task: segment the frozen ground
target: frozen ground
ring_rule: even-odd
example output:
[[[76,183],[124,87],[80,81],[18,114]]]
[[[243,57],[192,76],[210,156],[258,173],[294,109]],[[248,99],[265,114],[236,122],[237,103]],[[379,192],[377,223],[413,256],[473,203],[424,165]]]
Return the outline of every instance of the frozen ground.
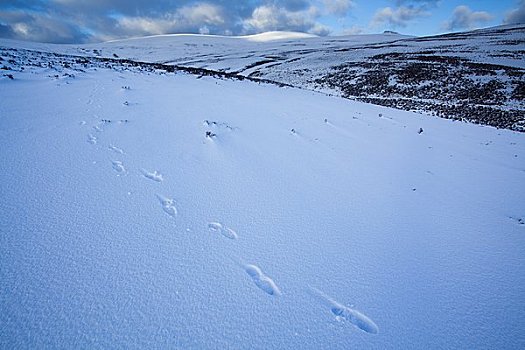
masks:
[[[166,72],[150,67],[84,62],[56,65],[56,59],[34,54],[9,64],[14,78],[0,77],[0,348],[83,348],[272,349],[293,348],[316,349],[517,349],[525,347],[523,327],[525,294],[525,135],[366,104],[308,91],[249,82]]]
[[[525,131],[525,24],[502,26],[466,32],[426,37],[410,37],[391,33],[376,35],[358,35],[335,37],[308,37],[303,34],[274,32],[245,37],[224,37],[196,35],[165,35],[131,39],[88,45],[56,45],[10,42],[9,47],[26,48],[84,56],[127,59],[152,63],[205,69],[254,78],[260,78],[369,103],[411,111],[417,111],[446,118],[521,131]],[[9,60],[9,52],[4,55]]]

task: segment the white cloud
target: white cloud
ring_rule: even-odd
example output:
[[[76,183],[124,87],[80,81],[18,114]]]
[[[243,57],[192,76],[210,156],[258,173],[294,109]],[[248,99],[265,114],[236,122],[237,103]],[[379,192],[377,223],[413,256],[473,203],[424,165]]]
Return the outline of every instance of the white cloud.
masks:
[[[190,24],[211,24],[220,25],[225,23],[225,16],[222,7],[216,5],[205,3],[202,3],[191,6],[184,6],[177,10],[176,16]]]
[[[16,0],[7,2],[0,0],[0,37],[48,42],[68,43],[107,40],[137,36],[176,33],[201,33],[234,35],[251,34],[274,30],[306,32],[319,35],[329,35],[330,29],[321,22],[321,17],[329,15],[337,16],[341,20],[346,17],[355,2],[351,0],[256,0],[244,1],[222,0],[164,0],[160,1],[128,0]]]
[[[453,12],[451,19],[447,21],[443,24],[443,29],[447,30],[466,29],[473,29],[480,26],[493,19],[493,16],[487,12],[483,11],[479,11],[475,12],[465,5],[460,5],[462,6],[457,6]]]
[[[225,2],[217,0],[189,1],[155,1],[133,0],[51,0],[47,1],[33,0],[14,1],[13,5],[5,8],[0,0],[0,36],[18,39],[48,42],[87,42],[95,40],[109,40],[134,36],[187,32],[194,33],[207,33],[222,34],[228,32],[239,33],[239,4],[234,3],[226,9],[220,5]]]
[[[28,37],[30,34],[30,28],[28,24],[26,23],[15,23],[12,27],[13,31],[18,35],[19,35],[23,37]]]
[[[324,4],[325,8],[328,13],[342,17],[346,16],[352,7],[354,6],[354,2],[351,0],[324,0]]]
[[[312,27],[307,31],[308,33],[320,36],[326,36],[330,34],[331,30],[327,26],[317,23],[315,23],[313,27]]]
[[[169,20],[162,20],[150,18],[138,17],[123,17],[118,19],[118,26],[121,30],[129,35],[139,36],[140,35],[151,35],[162,34],[167,32],[176,24]]]
[[[277,30],[281,23],[287,20],[287,14],[284,9],[280,9],[274,6],[262,6],[256,8],[253,12],[251,18],[244,21],[245,28],[248,28],[262,31],[269,30]]]
[[[402,6],[394,9],[387,7],[377,10],[373,17],[371,22],[371,26],[376,27],[382,25],[388,25],[394,27],[405,27],[409,21],[413,20],[419,17],[429,16],[430,14],[422,8],[418,7]]]
[[[108,40],[133,36],[178,33],[201,33],[234,35],[251,34],[274,30],[306,32],[321,35],[329,35],[331,26],[339,32],[348,25],[354,24],[348,17],[353,8],[359,1],[355,0],[248,0],[244,1],[224,0],[159,0],[155,1],[137,0],[27,0],[0,0],[0,37],[51,42],[88,42],[98,40]],[[391,3],[391,7],[386,7],[378,10],[371,24],[378,26],[402,27],[419,16],[426,15],[443,0],[382,0]],[[508,15],[508,21],[520,20],[517,9]],[[362,30],[356,27],[346,30],[354,33]],[[24,15],[22,19],[13,18],[20,14]]]
[[[319,11],[316,7],[312,6],[305,10],[297,11],[289,11],[284,8],[273,5],[263,5],[254,9],[251,16],[243,21],[243,27],[246,34],[273,31],[291,31],[306,32],[318,35],[325,35],[329,34],[329,29],[321,24],[317,23],[316,19],[319,15]]]
[[[223,9],[215,5],[204,3],[182,7],[171,13],[166,13],[162,18],[154,17],[121,17],[117,18],[118,26],[121,32],[125,32],[128,35],[153,35],[186,31],[199,32],[205,34],[209,34],[210,30],[209,26],[215,25],[220,26],[225,23],[225,18]]]

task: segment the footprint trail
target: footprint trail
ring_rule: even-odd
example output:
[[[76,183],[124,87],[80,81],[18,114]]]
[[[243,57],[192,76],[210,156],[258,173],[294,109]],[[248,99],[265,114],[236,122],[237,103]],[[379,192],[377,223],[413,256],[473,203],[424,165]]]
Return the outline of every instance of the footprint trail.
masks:
[[[237,233],[232,229],[228,227],[227,227],[222,224],[218,222],[212,222],[208,224],[208,226],[209,230],[213,232],[217,232],[221,234],[225,237],[231,239],[237,239],[238,237]]]
[[[89,134],[88,137],[88,141],[89,143],[94,145],[97,144],[97,137],[91,134]]]
[[[108,148],[113,151],[120,154],[124,154],[124,151],[120,148],[113,145],[109,145],[109,147]]]
[[[124,173],[125,172],[125,168],[122,163],[121,161],[112,161],[112,166],[115,171],[120,174]]]
[[[149,179],[157,182],[161,182],[164,180],[162,174],[161,174],[155,170],[154,172],[149,172],[143,169],[141,169],[143,176]]]
[[[157,197],[161,204],[164,211],[169,215],[173,217],[176,217],[178,213],[177,209],[175,206],[175,201],[172,199],[159,195],[157,195]]]
[[[244,268],[246,272],[252,279],[258,288],[270,295],[279,295],[281,294],[280,290],[273,280],[269,277],[263,273],[259,267],[255,265],[245,265]]]
[[[347,307],[334,300],[316,288],[310,287],[311,292],[317,297],[321,299],[323,303],[330,307],[331,312],[336,316],[336,320],[341,321],[345,320],[348,321],[358,328],[365,332],[373,334],[377,334],[379,330],[377,324],[365,315],[358,311],[349,307]]]

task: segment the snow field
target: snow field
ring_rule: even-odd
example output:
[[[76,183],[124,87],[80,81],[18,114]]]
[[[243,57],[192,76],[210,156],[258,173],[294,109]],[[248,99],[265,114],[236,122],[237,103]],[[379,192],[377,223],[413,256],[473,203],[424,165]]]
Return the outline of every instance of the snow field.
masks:
[[[520,326],[525,292],[524,224],[525,142],[523,134],[470,125],[340,99],[300,90],[179,74],[157,75],[96,69],[79,75],[67,84],[36,70],[19,74],[15,81],[0,80],[1,199],[0,273],[1,347],[268,348],[520,348],[525,342]]]

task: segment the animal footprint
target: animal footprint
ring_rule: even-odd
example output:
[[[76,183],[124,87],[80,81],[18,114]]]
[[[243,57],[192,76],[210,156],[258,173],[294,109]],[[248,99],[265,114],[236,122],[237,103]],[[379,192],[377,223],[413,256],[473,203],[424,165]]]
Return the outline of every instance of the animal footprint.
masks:
[[[223,224],[217,222],[213,222],[208,224],[208,228],[213,232],[217,232],[230,239],[237,239],[238,237],[237,233],[232,229],[223,225]]]
[[[112,165],[113,169],[119,173],[120,174],[125,172],[125,169],[121,161],[112,161]]]
[[[203,125],[205,126],[209,126],[221,128],[226,129],[230,131],[232,131],[235,129],[226,123],[224,123],[213,121],[204,120]]]
[[[113,151],[120,154],[124,154],[124,152],[121,148],[111,145],[110,144],[108,148]]]
[[[169,215],[173,217],[177,217],[178,212],[175,206],[175,201],[172,199],[167,198],[160,195],[156,195],[161,204],[164,211]]]
[[[152,173],[142,169],[143,176],[147,178],[157,182],[161,182],[163,181],[163,177],[162,174],[161,174],[156,171],[155,171]]]
[[[525,219],[524,219],[520,217],[508,217],[519,225],[524,225],[525,227]]]
[[[321,298],[325,304],[330,307],[332,314],[334,314],[337,321],[348,321],[358,328],[368,333],[377,334],[379,329],[377,325],[369,318],[365,315],[358,311],[352,308],[346,306],[334,300],[319,290],[314,288],[311,288],[315,295]]]
[[[254,265],[246,265],[245,270],[252,279],[258,288],[270,295],[280,295],[281,293],[279,289],[273,280],[262,272],[260,268]]]
[[[95,145],[93,144],[97,144],[97,137],[91,134],[89,134],[88,137],[88,141],[89,143]]]

